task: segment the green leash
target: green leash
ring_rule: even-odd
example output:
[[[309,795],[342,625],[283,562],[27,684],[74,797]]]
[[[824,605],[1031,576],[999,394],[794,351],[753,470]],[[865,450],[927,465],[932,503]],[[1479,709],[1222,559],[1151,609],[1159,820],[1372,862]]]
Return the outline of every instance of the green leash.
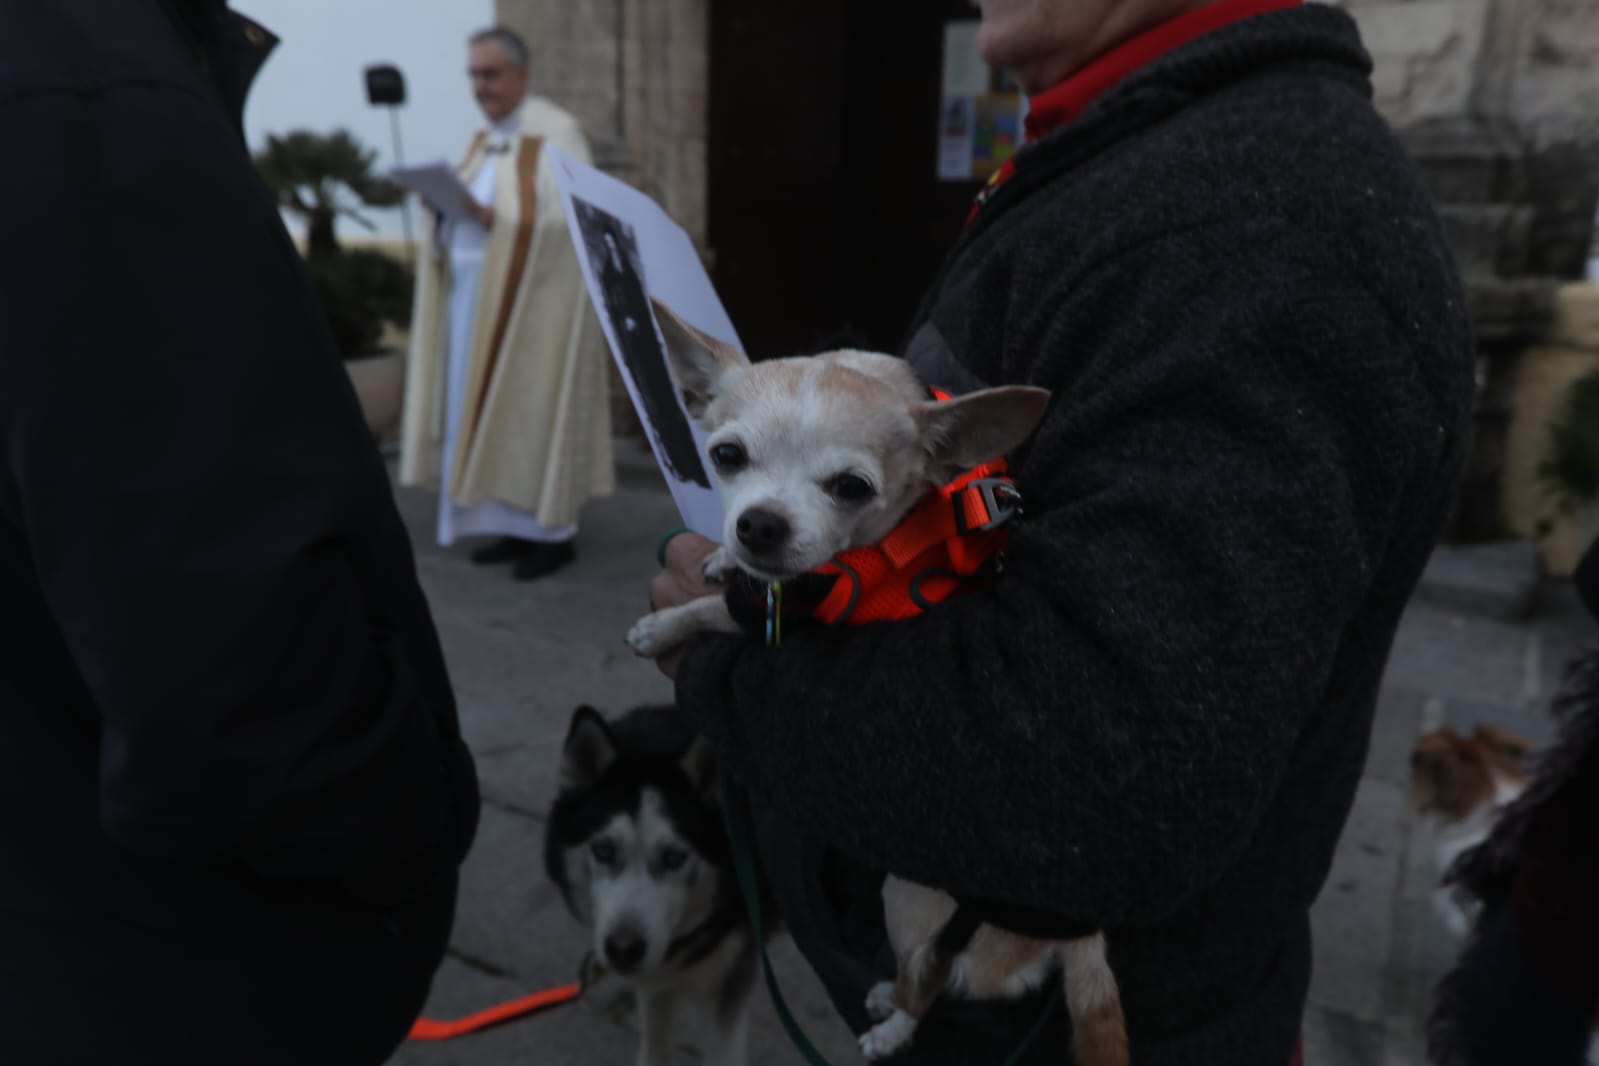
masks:
[[[765,946],[766,939],[755,868],[748,811],[742,792],[737,788],[725,764],[720,771],[720,794],[736,878],[748,913],[759,950],[770,999],[781,1024],[792,1042],[810,1066],[831,1066],[806,1035],[793,1015],[782,994]],[[1004,1066],[1017,1066],[1035,1043],[1058,1008],[1063,994],[1059,980],[1050,982],[1045,1009],[1019,1046],[1006,1061]]]
[[[757,880],[748,808],[743,794],[736,786],[725,762],[720,769],[719,791],[735,874],[751,923],[772,1005],[789,1038],[810,1066],[831,1066],[806,1035],[786,1003],[765,947],[766,938]],[[1003,1066],[1017,1066],[1039,1037],[1059,1006],[1062,995],[1059,980],[1050,984],[1045,1009],[1019,1046],[1005,1062]],[[774,582],[767,594],[767,642],[771,647],[780,644],[781,585]]]
[[[781,1023],[794,1045],[811,1066],[831,1066],[810,1041],[793,1016],[782,994],[765,946],[766,941],[748,825],[748,812],[725,764],[720,773],[720,791],[726,830],[729,837],[735,873],[749,916],[760,955],[770,999]]]

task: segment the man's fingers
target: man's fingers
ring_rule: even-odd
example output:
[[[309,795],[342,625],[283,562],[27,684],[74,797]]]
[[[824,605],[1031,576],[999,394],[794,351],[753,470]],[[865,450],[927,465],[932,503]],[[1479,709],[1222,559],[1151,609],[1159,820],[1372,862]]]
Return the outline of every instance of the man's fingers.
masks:
[[[706,557],[716,550],[717,544],[704,536],[691,532],[683,532],[673,537],[667,544],[664,554],[667,570],[699,573]]]

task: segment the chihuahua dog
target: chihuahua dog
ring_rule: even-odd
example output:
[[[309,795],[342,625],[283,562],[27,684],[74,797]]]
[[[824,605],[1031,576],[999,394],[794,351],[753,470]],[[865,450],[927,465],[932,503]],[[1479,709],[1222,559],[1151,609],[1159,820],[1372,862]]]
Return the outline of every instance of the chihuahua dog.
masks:
[[[1440,880],[1459,855],[1487,838],[1499,811],[1520,795],[1527,785],[1525,761],[1533,747],[1527,739],[1493,725],[1479,724],[1469,738],[1446,726],[1420,737],[1412,750],[1412,797],[1419,813],[1436,817],[1440,826],[1435,847],[1436,876]],[[1452,934],[1461,938],[1468,932],[1473,916],[1462,909],[1449,888],[1439,887],[1433,891],[1432,904]]]
[[[1050,394],[1031,387],[990,388],[945,401],[934,400],[904,361],[890,356],[851,350],[751,363],[732,347],[695,329],[657,300],[655,310],[688,410],[703,422],[726,513],[723,545],[704,563],[705,578],[717,583],[739,571],[765,582],[794,580],[848,550],[881,542],[928,493],[1024,442],[1041,418]],[[1117,987],[1106,960],[1103,935],[1057,942],[1029,938],[983,923],[966,937],[945,937],[959,906],[947,893],[890,876],[883,887],[886,926],[898,960],[898,979],[874,987],[865,1007],[877,1024],[859,1039],[868,1059],[886,1058],[910,1044],[919,1020],[940,994],[954,993],[980,999],[1022,995],[1065,965],[1065,1000],[1073,1023],[1076,1060],[1086,1066],[1126,1066],[1127,1042]],[[703,630],[741,632],[723,596],[713,595],[643,617],[629,633],[627,641],[638,654],[655,658]]]

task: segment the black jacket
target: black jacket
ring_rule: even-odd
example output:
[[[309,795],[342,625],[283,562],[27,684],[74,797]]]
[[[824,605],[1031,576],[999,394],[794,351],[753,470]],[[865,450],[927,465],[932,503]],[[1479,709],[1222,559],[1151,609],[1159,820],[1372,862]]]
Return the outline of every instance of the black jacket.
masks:
[[[1440,226],[1418,175],[1369,101],[1369,61],[1351,19],[1332,7],[1310,4],[1249,18],[1185,45],[1129,78],[1072,123],[1019,154],[1017,170],[965,231],[926,301],[907,353],[929,382],[961,391],[979,384],[1026,383],[1054,390],[1043,425],[1012,465],[1027,508],[994,586],[903,623],[798,633],[775,651],[722,635],[693,643],[678,673],[677,698],[769,810],[763,845],[786,921],[855,1026],[868,983],[887,966],[871,870],[886,870],[969,897],[1044,909],[1107,931],[1137,1060],[1144,1066],[1285,1066],[1295,1041],[1310,971],[1309,907],[1322,886],[1361,773],[1379,683],[1395,629],[1439,530],[1463,462],[1473,385],[1471,345],[1462,294]],[[1024,1011],[980,1049],[962,1048],[958,1025],[922,1034],[908,1061],[1002,1061],[1032,1018]],[[1059,1036],[1042,1042],[1039,1062],[1059,1054]]]
[[[479,798],[440,650],[388,482],[295,251],[241,141],[237,105],[269,38],[204,1],[0,0],[0,436],[0,1061],[11,1063],[380,1063],[417,1013],[448,936],[458,865],[474,833]]]

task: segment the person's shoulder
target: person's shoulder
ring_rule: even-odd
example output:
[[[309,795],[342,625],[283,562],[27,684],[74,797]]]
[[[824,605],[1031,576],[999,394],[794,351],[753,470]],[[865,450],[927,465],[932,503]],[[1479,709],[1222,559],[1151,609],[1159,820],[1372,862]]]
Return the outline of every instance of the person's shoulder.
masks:
[[[1264,74],[1228,86],[1117,139],[1087,158],[1071,159],[1076,149],[1069,135],[1039,143],[1032,159],[1019,158],[1019,167],[1036,166],[1040,174],[1000,227],[1020,236],[1015,245],[1036,255],[1102,264],[1140,254],[1169,256],[1186,246],[1213,245],[1219,235],[1263,265],[1306,247],[1331,243],[1385,253],[1409,255],[1399,244],[1438,246],[1444,237],[1422,177],[1384,120],[1359,91],[1338,81],[1290,72]]]
[[[548,138],[582,136],[582,124],[575,115],[548,98],[537,95],[530,95],[524,100],[522,119],[524,132],[530,135]]]
[[[193,89],[198,79],[197,67],[181,52],[181,37],[173,20],[158,3],[100,3],[96,0],[51,0],[46,4],[29,0],[0,0],[0,101],[42,93],[100,91],[122,84],[168,84],[181,89]]]

